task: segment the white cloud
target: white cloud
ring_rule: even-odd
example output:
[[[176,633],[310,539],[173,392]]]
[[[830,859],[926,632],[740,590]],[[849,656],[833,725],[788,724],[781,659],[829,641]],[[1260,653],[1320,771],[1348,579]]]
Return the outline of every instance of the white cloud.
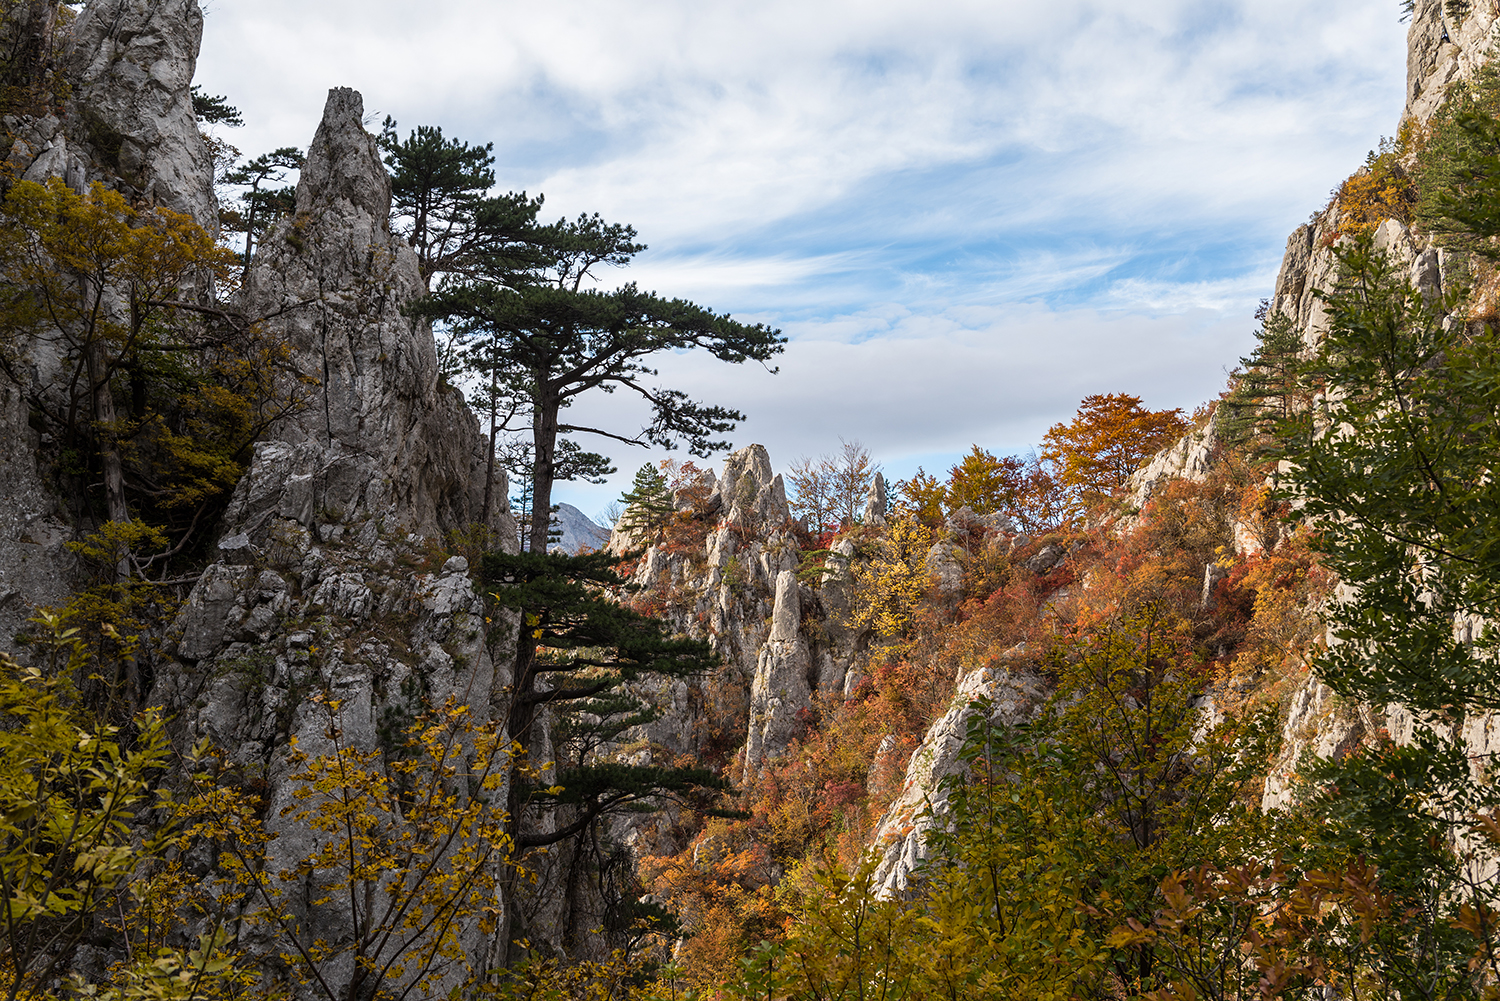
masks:
[[[1120,312],[970,306],[929,314],[874,311],[797,327],[774,375],[756,365],[728,366],[698,352],[660,358],[661,385],[683,388],[702,399],[743,410],[749,417],[732,439],[739,445],[755,442],[766,445],[778,470],[798,456],[832,451],[841,437],[860,439],[895,475],[907,475],[925,457],[958,454],[974,443],[1004,454],[1036,444],[1049,426],[1072,415],[1084,395],[1128,391],[1154,409],[1181,407],[1188,411],[1223,388],[1225,363],[1249,351],[1252,324],[1205,309],[1161,318]],[[579,402],[569,420],[615,428],[639,427],[645,412],[617,393]],[[621,486],[594,488],[570,483],[562,494],[588,512],[603,506]],[[615,457],[622,483],[651,453],[595,442]]]
[[[738,440],[764,440],[779,462],[858,435],[890,463],[964,450],[972,441],[1001,449],[1028,445],[1090,392],[1133,391],[1153,406],[1191,406],[1219,388],[1223,369],[1248,349],[1253,302],[1267,292],[1288,231],[1326,200],[1328,192],[1398,120],[1405,58],[1396,5],[1358,0],[926,0],[634,0],[426,0],[211,0],[198,82],[240,106],[250,125],[224,135],[250,154],[311,139],[328,86],[361,88],[374,125],[385,113],[474,141],[494,140],[501,186],[546,192],[548,216],[593,211],[634,224],[652,249],[620,278],[786,329],[794,338],[776,377],[678,355],[661,366],[677,383],[752,414]],[[616,397],[599,402],[601,419],[624,420]]]

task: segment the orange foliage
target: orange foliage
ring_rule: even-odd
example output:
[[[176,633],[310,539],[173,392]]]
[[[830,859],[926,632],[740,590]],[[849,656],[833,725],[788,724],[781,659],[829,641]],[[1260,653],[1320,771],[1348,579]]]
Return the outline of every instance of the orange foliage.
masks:
[[[1053,425],[1043,438],[1043,457],[1058,463],[1062,484],[1073,490],[1086,508],[1092,508],[1121,488],[1142,462],[1181,436],[1188,428],[1180,409],[1149,411],[1141,407],[1141,398],[1127,394],[1095,394],[1084,398],[1072,423]]]
[[[1334,200],[1337,207],[1337,230],[1329,237],[1334,240],[1340,235],[1355,236],[1373,231],[1385,219],[1395,219],[1410,225],[1418,191],[1403,163],[1405,148],[1409,141],[1409,126],[1404,125],[1400,141],[1381,138],[1378,150],[1369,152],[1365,165],[1344,181],[1335,192]]]
[[[979,514],[999,512],[1009,516],[1025,532],[1047,531],[1058,526],[1064,516],[1064,501],[1062,487],[1049,464],[1034,453],[999,457],[975,445],[960,463],[950,468],[948,482],[944,483],[920,468],[910,480],[898,482],[895,487],[919,521],[934,529],[944,522],[944,515],[965,507]]]
[[[904,633],[876,651],[852,697],[821,697],[803,714],[804,734],[740,793],[747,820],[712,820],[684,850],[642,860],[642,872],[652,893],[680,915],[686,937],[674,954],[687,982],[707,987],[723,983],[751,944],[780,937],[813,887],[807,874],[819,866],[855,870],[884,811],[899,792],[911,754],[932,721],[948,709],[957,679],[976,670],[1027,669],[1045,674],[1073,637],[1127,618],[1150,602],[1182,644],[1181,662],[1212,691],[1221,710],[1234,713],[1253,695],[1298,681],[1302,657],[1319,636],[1314,608],[1326,586],[1304,534],[1282,537],[1275,505],[1268,501],[1262,471],[1233,455],[1220,455],[1202,482],[1173,481],[1160,488],[1126,533],[1100,524],[1027,539],[982,531],[958,541],[956,555],[964,569],[964,589],[958,602],[929,593],[916,601]],[[949,497],[948,488],[923,472],[903,487],[914,508]],[[725,714],[715,758],[735,773],[727,751],[738,738],[735,710]],[[1157,436],[1175,435],[1183,422],[1174,410],[1154,415]],[[1090,398],[1124,412],[1143,413],[1135,397]],[[1039,572],[1026,565],[1048,549],[1067,556]],[[1116,432],[1100,424],[1101,441]],[[1149,448],[1136,438],[1137,455]]]

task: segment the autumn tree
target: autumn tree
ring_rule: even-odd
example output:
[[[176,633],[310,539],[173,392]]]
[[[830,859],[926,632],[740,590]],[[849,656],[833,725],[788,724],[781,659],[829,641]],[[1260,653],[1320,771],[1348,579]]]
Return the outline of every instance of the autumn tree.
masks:
[[[1362,168],[1343,182],[1335,192],[1334,201],[1337,212],[1337,224],[1340,234],[1354,236],[1370,233],[1385,219],[1395,219],[1407,225],[1412,221],[1413,207],[1417,200],[1417,191],[1406,165],[1408,160],[1405,137],[1411,134],[1411,125],[1403,128],[1400,140],[1382,137],[1378,149],[1370,151]]]
[[[986,514],[1004,511],[1013,506],[1019,487],[1022,462],[1014,456],[998,457],[974,444],[968,455],[950,470],[946,499],[950,509],[966,507],[978,514]]]
[[[851,562],[850,571],[854,584],[850,602],[850,621],[857,626],[872,628],[883,637],[899,637],[907,629],[922,598],[929,589],[931,573],[925,560],[933,542],[933,532],[911,512],[897,508],[888,518],[886,531],[872,543],[873,551]]]
[[[1033,451],[1027,454],[999,457],[975,445],[961,462],[950,468],[948,481],[944,482],[920,469],[910,480],[898,482],[897,488],[920,519],[930,527],[937,528],[947,514],[965,506],[978,514],[1001,513],[1011,518],[1022,531],[1036,533],[1056,527],[1064,515],[1064,496],[1052,463],[1041,458]]]
[[[44,185],[22,181],[7,194],[0,240],[0,338],[0,363],[13,383],[30,388],[19,367],[20,351],[27,342],[51,343],[68,368],[67,395],[58,401],[32,390],[29,402],[62,433],[65,448],[89,443],[99,462],[107,520],[130,521],[124,450],[130,431],[117,412],[115,383],[169,345],[179,292],[209,276],[227,282],[231,256],[188,217],[162,208],[143,213],[130,207],[122,196],[97,184],[85,195],[77,195],[58,178]]]
[[[1142,462],[1180,437],[1188,427],[1179,410],[1149,411],[1142,407],[1140,398],[1127,394],[1092,395],[1084,398],[1072,423],[1054,425],[1043,437],[1043,457],[1057,464],[1060,482],[1072,492],[1083,509],[1093,509],[1113,496]]]
[[[793,490],[791,506],[793,514],[806,520],[810,529],[817,531],[830,524],[852,524],[860,515],[874,476],[880,467],[872,462],[868,451],[858,440],[848,441],[840,438],[840,449],[837,453],[823,455],[815,460],[803,457],[793,462],[788,478]]]
[[[338,1001],[353,999],[426,997],[439,987],[475,986],[491,973],[464,948],[474,931],[495,934],[497,882],[513,852],[504,790],[512,778],[512,745],[495,721],[487,721],[456,700],[428,709],[395,735],[395,754],[357,746],[344,733],[345,710],[336,697],[315,692],[309,703],[324,725],[314,749],[293,745],[287,758],[289,798],[280,816],[312,834],[292,856],[278,850],[272,831],[282,820],[267,824],[255,799],[237,795],[225,776],[198,775],[199,822],[190,832],[215,846],[224,875],[219,892],[243,903],[247,940],[270,941],[278,957],[264,963],[263,995],[277,996],[288,980],[300,995]],[[344,933],[330,940],[323,929],[342,925]]]
[[[24,667],[0,652],[0,803],[0,981],[7,999],[42,997],[71,965],[78,949],[94,934],[101,915],[128,909],[137,867],[166,849],[172,826],[163,820],[139,837],[132,823],[156,811],[161,819],[170,815],[171,794],[160,780],[171,755],[162,718],[152,713],[135,719],[131,740],[119,728],[96,723],[82,707],[70,680],[83,663],[78,639],[53,620],[38,667]]]
[[[900,495],[915,517],[928,528],[935,529],[941,526],[945,516],[945,507],[948,495],[946,484],[920,467],[909,480],[898,481],[895,491]]]

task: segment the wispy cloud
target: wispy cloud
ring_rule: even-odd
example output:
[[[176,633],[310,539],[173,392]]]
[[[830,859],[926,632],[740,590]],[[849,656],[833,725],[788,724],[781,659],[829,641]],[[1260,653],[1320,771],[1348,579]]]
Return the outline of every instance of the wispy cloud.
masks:
[[[406,127],[433,122],[468,140],[494,140],[501,185],[547,193],[547,216],[593,211],[634,224],[651,249],[621,278],[785,329],[793,339],[776,378],[675,356],[661,366],[703,395],[750,412],[742,439],[761,437],[782,456],[816,452],[853,433],[888,457],[947,454],[977,442],[1020,447],[1070,412],[1084,392],[1131,390],[1157,406],[1189,406],[1218,388],[1223,368],[1248,349],[1253,302],[1267,293],[1287,234],[1396,122],[1403,94],[1404,44],[1394,5],[1357,0],[1053,0],[759,0],[755,2],[430,0],[416,17],[408,0],[212,0],[199,81],[241,106],[250,125],[226,136],[250,154],[310,138],[329,85],[360,87],[372,116],[392,114]]]

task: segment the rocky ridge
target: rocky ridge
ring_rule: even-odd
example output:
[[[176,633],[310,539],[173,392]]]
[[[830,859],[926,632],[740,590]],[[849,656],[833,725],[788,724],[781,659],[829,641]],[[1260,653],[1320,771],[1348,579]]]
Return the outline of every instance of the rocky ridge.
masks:
[[[942,779],[954,773],[964,731],[974,711],[971,700],[986,700],[996,721],[1018,722],[1046,692],[1022,664],[1008,671],[979,673],[962,679],[949,712],[931,726],[911,759],[900,795],[878,827],[874,842],[882,857],[875,878],[883,894],[900,894],[924,854],[922,832],[943,817]],[[1311,674],[1291,695],[1283,731],[1282,750],[1267,779],[1262,805],[1269,809],[1285,805],[1292,799],[1296,764],[1305,753],[1335,757],[1358,745],[1365,736],[1383,730],[1399,742],[1411,733],[1411,718],[1397,706],[1383,713],[1342,700]],[[1494,32],[1500,9],[1478,4],[1462,23],[1455,23],[1438,0],[1418,0],[1408,33],[1407,98],[1402,117],[1425,123],[1437,110],[1453,83],[1470,80],[1492,57]],[[1289,318],[1307,346],[1317,345],[1328,328],[1328,314],[1314,290],[1330,287],[1338,265],[1331,248],[1338,220],[1330,206],[1290,234],[1269,307]],[[1156,491],[1175,478],[1202,482],[1215,462],[1216,441],[1212,422],[1161,451],[1132,476],[1126,511],[1141,511]],[[1374,244],[1405,264],[1417,289],[1441,289],[1445,274],[1445,251],[1417,238],[1403,223],[1388,219],[1376,229]],[[1480,761],[1498,746],[1494,719],[1469,720],[1462,735]],[[1259,551],[1261,541],[1246,523],[1231,525],[1235,551],[1245,556]],[[1205,600],[1218,577],[1212,564],[1205,569]],[[1128,515],[1118,527],[1127,532],[1137,523]],[[941,562],[934,568],[942,580]]]
[[[182,748],[207,737],[231,764],[264,776],[272,872],[310,854],[314,834],[281,815],[291,800],[287,751],[292,738],[313,755],[327,744],[330,722],[340,728],[345,747],[386,750],[421,707],[456,697],[482,718],[503,714],[515,623],[500,615],[491,624],[459,547],[514,546],[515,528],[508,510],[495,511],[477,531],[485,488],[485,439],[461,395],[439,378],[430,327],[401,315],[400,306],[423,292],[413,251],[390,227],[390,182],[355,90],[332,90],[297,187],[296,214],[266,238],[232,306],[290,348],[283,386],[304,404],[260,441],[215,533],[219,558],[204,569],[166,633],[167,662],[157,666],[149,702],[166,707]],[[91,0],[78,15],[61,50],[69,90],[54,112],[7,118],[8,158],[26,180],[60,179],[79,192],[96,181],[118,189],[134,201],[184,212],[212,231],[218,227],[212,160],[198,130],[190,88],[203,25],[195,0]],[[64,545],[92,526],[74,525],[47,482],[47,442],[28,426],[28,394],[50,392],[60,360],[35,350],[24,360],[30,386],[0,388],[0,631],[7,643],[35,606],[66,601],[73,565]],[[349,915],[330,903],[306,906],[309,925],[332,941],[348,933]],[[494,961],[496,946],[474,926],[463,933],[473,963]],[[335,721],[306,697],[315,689],[333,692],[341,704]]]

